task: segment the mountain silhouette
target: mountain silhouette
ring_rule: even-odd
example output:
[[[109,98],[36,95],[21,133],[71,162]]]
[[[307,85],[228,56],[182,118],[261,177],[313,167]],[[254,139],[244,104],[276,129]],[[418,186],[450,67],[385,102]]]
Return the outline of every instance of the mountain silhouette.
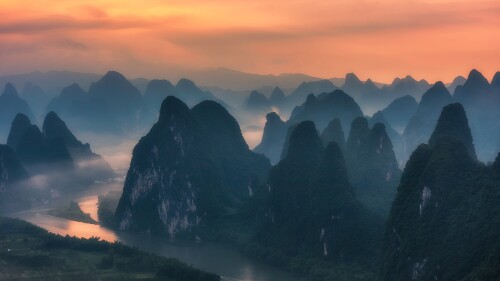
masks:
[[[286,138],[288,127],[286,123],[282,121],[278,114],[274,112],[266,114],[266,123],[263,131],[263,135],[260,144],[255,147],[253,151],[257,153],[263,154],[270,159],[272,164],[276,164],[280,159],[282,149]]]
[[[329,93],[337,89],[337,88],[333,83],[328,80],[317,80],[319,81],[302,82],[296,89],[292,91],[288,97],[287,95],[286,104],[286,108],[285,112],[304,102],[309,94],[313,94],[318,95],[322,93]]]
[[[243,107],[245,110],[256,113],[267,112],[271,111],[271,106],[269,100],[261,93],[257,91],[252,91],[244,102]]]
[[[482,74],[476,70],[472,70],[463,86],[457,87],[453,96],[455,102],[461,103],[467,113],[469,123],[475,142],[477,155],[480,160],[485,161],[493,161],[498,151],[498,137],[500,137],[500,126],[497,121],[500,116],[500,112],[498,109],[500,102],[498,95],[494,93],[494,88]]]
[[[28,178],[28,174],[12,150],[8,145],[0,145],[0,213],[15,211],[30,207],[30,202],[24,195],[18,183]]]
[[[169,95],[177,95],[177,90],[174,85],[170,82],[166,80],[160,80],[154,79],[149,82],[147,86],[146,90],[144,94],[144,100],[150,110],[154,112],[159,112],[162,101]]]
[[[271,93],[269,100],[270,105],[275,106],[281,107],[286,100],[286,97],[284,93],[281,88],[277,87],[275,87]]]
[[[386,87],[389,92],[403,96],[404,95],[410,95],[414,97],[419,98],[423,95],[423,93],[429,89],[431,85],[427,81],[423,80],[418,81],[408,74],[405,78],[395,78],[391,84]]]
[[[410,120],[403,134],[405,151],[404,154],[406,159],[420,144],[427,143],[437,122],[442,109],[445,106],[452,103],[452,97],[442,82],[437,82],[423,95],[416,112]]]
[[[385,126],[381,123],[377,123],[370,129],[367,118],[359,117],[352,121],[350,133],[346,143],[346,160],[350,181],[353,185],[357,196],[364,205],[376,212],[383,217],[387,216],[393,198],[396,193],[396,189],[401,173],[394,151],[391,140],[386,131]]]
[[[469,127],[467,117],[465,111],[463,107],[460,103],[454,103],[444,107],[439,118],[436,126],[429,140],[429,145],[433,146],[437,143],[440,138],[447,137],[451,137],[455,138],[459,140],[466,146],[469,151],[471,158],[476,159],[476,154],[473,142],[471,131]]]
[[[324,146],[329,146],[327,145],[331,142],[335,142],[343,153],[345,153],[345,135],[341,124],[339,118],[334,118],[323,131],[320,136]]]
[[[190,110],[185,103],[173,96],[169,96],[162,103],[158,120],[151,129],[139,142],[134,149],[130,167],[125,182],[122,196],[116,211],[116,218],[120,229],[126,230],[158,232],[173,235],[187,235],[196,233],[200,227],[207,226],[224,214],[227,208],[234,208],[253,195],[253,189],[267,172],[270,166],[269,161],[264,157],[251,152],[243,139],[238,123],[221,105],[213,101],[205,101],[197,105]]]
[[[328,260],[341,260],[354,261],[362,254],[370,251],[372,242],[378,235],[373,226],[376,219],[368,214],[355,198],[352,188],[348,180],[347,172],[342,152],[336,143],[332,142],[324,149],[313,122],[309,121],[304,121],[296,125],[290,138],[289,148],[285,158],[272,168],[269,176],[267,193],[269,198],[268,205],[264,206],[266,219],[257,235],[257,241],[273,251],[276,256],[282,256],[287,259],[306,256],[311,256]]]
[[[343,128],[350,128],[351,121],[359,116],[364,116],[358,104],[354,100],[354,99],[341,90],[335,90],[334,92],[320,94],[316,97],[313,95],[309,95],[305,103],[295,108],[288,122],[290,124],[308,120],[310,120],[314,122],[319,130],[323,130],[329,123],[332,119],[339,118]],[[350,132],[347,129],[347,134]]]
[[[391,126],[393,128],[400,133],[402,133],[408,124],[410,119],[414,115],[418,108],[418,104],[414,97],[407,95],[396,99],[390,103],[387,107],[382,110],[383,115],[387,121]]]
[[[12,84],[8,83],[5,87],[3,92],[0,96],[0,131],[3,135],[7,135],[10,125],[18,113],[24,114],[30,118],[33,118],[33,114],[27,102],[19,96],[18,92]]]
[[[79,130],[97,133],[118,134],[123,134],[146,124],[152,123],[153,115],[144,101],[138,89],[120,73],[113,71],[109,71],[97,81],[91,84],[87,94],[77,83],[63,89],[58,97],[54,98],[49,104],[47,110],[57,112],[70,126]]]
[[[499,197],[498,185],[500,177],[497,169],[500,157],[490,166],[486,166],[476,160],[473,154],[474,148],[465,113],[460,104],[452,104],[445,107],[429,143],[420,145],[412,154],[405,168],[396,198],[393,202],[386,231],[380,279],[388,280],[494,280],[498,274],[497,259],[492,258],[500,249],[498,241],[497,228],[491,222],[498,220],[498,205],[493,198]]]

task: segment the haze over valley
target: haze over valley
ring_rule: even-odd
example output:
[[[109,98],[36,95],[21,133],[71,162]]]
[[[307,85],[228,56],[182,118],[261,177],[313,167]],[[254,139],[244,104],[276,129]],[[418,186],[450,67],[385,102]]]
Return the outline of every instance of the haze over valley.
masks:
[[[499,281],[500,271],[500,56],[500,4],[490,0],[342,1],[154,1],[22,1],[4,0],[0,7],[0,280],[299,281]]]

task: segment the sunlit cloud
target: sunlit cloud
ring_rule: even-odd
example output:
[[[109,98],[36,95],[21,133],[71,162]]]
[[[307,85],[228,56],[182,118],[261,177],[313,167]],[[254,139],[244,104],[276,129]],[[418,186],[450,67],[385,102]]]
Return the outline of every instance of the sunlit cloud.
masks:
[[[459,74],[465,75],[472,66],[491,76],[500,66],[500,5],[499,1],[445,0],[425,1],[421,0],[307,1],[206,1],[192,0],[179,2],[154,0],[136,1],[68,1],[22,1],[4,0],[0,5],[0,58],[2,65],[1,74],[38,70],[65,69],[90,72],[102,72],[108,69],[117,69],[131,76],[144,76],[163,77],[181,70],[214,67],[223,67],[258,73],[302,72],[327,78],[337,76],[353,71],[365,79],[369,77],[383,81],[390,81],[393,77],[411,74],[420,78],[449,80]]]

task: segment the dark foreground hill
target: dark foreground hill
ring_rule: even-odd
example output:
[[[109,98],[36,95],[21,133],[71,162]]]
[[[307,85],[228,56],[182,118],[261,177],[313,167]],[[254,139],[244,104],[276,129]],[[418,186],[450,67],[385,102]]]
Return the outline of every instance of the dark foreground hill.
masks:
[[[0,243],[2,252],[0,256],[0,280],[73,280],[77,281],[90,280],[138,280],[149,281],[160,280],[213,281],[221,280],[219,276],[195,269],[175,259],[170,259],[147,253],[128,247],[116,242],[112,243],[102,241],[98,238],[80,239],[68,236],[64,237],[50,233],[29,223],[18,220],[0,217]]]
[[[12,150],[8,145],[0,145],[0,213],[4,212],[13,211],[29,207],[30,205],[29,199],[24,196],[23,188],[17,185],[28,178],[28,174]]]
[[[382,280],[497,280],[500,275],[500,209],[498,203],[500,199],[500,155],[491,166],[486,166],[476,160],[470,131],[463,107],[459,104],[452,104],[444,107],[435,130],[428,144],[422,144],[412,154],[403,173],[396,198],[393,204],[386,231],[381,273]]]

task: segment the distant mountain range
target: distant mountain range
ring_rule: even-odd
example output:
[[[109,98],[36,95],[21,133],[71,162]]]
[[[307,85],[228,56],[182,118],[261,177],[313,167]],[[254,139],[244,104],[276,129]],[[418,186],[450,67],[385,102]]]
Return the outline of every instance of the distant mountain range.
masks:
[[[211,69],[188,72],[181,72],[177,75],[165,77],[171,80],[179,80],[183,78],[188,78],[196,83],[205,87],[219,87],[224,89],[243,90],[247,90],[258,89],[267,86],[278,86],[282,88],[295,88],[301,83],[305,81],[312,81],[321,80],[321,78],[299,73],[293,74],[267,75],[255,74],[222,68],[215,68]],[[37,71],[29,73],[0,76],[0,86],[10,83],[14,84],[17,88],[22,88],[26,82],[30,82],[39,86],[44,90],[57,92],[69,85],[75,83],[80,85],[87,90],[91,83],[99,79],[103,74],[89,73],[85,73],[70,71],[55,71],[41,72]],[[139,89],[145,90],[147,83],[155,78],[145,78],[139,77],[130,80]],[[339,79],[332,79],[336,81]]]
[[[478,71],[472,71],[468,78],[458,76],[451,84],[437,83],[442,91],[454,90],[452,99],[438,105],[432,98],[427,102],[428,91],[432,92],[431,86],[426,80],[417,80],[410,76],[394,79],[390,85],[382,85],[371,80],[362,81],[353,73],[349,73],[342,79],[336,79],[337,85],[331,80],[296,74],[275,76],[256,75],[223,69],[212,69],[202,73],[212,73],[213,77],[226,77],[239,76],[232,83],[247,76],[259,91],[229,90],[221,94],[221,86],[216,87],[216,92],[207,91],[192,80],[181,78],[175,85],[167,80],[128,79],[118,72],[110,71],[103,76],[65,71],[42,72],[0,77],[0,82],[8,79],[22,86],[22,95],[17,92],[15,84],[7,83],[4,92],[0,97],[0,114],[4,115],[0,123],[0,133],[5,137],[10,123],[18,112],[25,114],[38,123],[48,111],[55,111],[71,127],[78,131],[123,135],[128,132],[144,130],[154,122],[162,100],[169,95],[178,97],[190,107],[204,100],[216,100],[235,116],[244,128],[264,125],[257,120],[263,120],[268,112],[275,111],[290,124],[312,119],[320,130],[326,127],[334,117],[339,118],[347,135],[352,118],[339,116],[341,109],[347,105],[343,102],[330,102],[326,94],[340,89],[360,110],[356,116],[376,114],[377,120],[385,124],[392,140],[400,166],[409,157],[408,153],[420,143],[427,140],[440,108],[453,100],[461,102],[469,112],[473,134],[479,145],[478,158],[491,160],[498,146],[492,139],[486,137],[484,121],[493,122],[488,127],[495,128],[497,99],[475,92],[494,92],[499,89],[500,75],[496,75],[490,84]],[[235,98],[230,105],[224,100],[233,95],[243,95],[238,103]],[[56,94],[46,89],[60,87],[65,84],[69,84]],[[428,125],[419,124],[419,114]],[[318,98],[314,106],[304,106],[313,104],[313,96]],[[419,134],[419,125],[427,131]],[[425,110],[427,103],[433,110]],[[271,88],[267,83],[276,83]],[[209,80],[215,85],[217,80]],[[291,88],[293,81],[297,87]],[[288,87],[282,89],[279,84]]]
[[[45,203],[53,199],[57,200],[61,196],[73,195],[86,189],[89,185],[99,181],[107,181],[115,179],[115,174],[112,168],[100,155],[93,153],[88,143],[81,143],[55,112],[49,112],[44,119],[42,129],[31,123],[30,119],[24,113],[18,113],[12,122],[9,135],[6,144],[0,144],[0,212],[10,212],[30,208],[31,204]]]
[[[365,81],[360,80],[354,73],[348,73],[345,77],[324,79],[304,74],[259,75],[221,68],[208,69],[188,72],[182,71],[165,79],[134,78],[126,80],[140,95],[144,96],[144,103],[149,108],[142,108],[139,114],[141,119],[149,125],[154,119],[147,116],[154,116],[162,99],[169,95],[173,95],[179,97],[190,106],[206,99],[217,100],[225,105],[227,109],[233,108],[232,114],[239,114],[238,110],[243,109],[244,114],[247,108],[250,115],[244,118],[251,118],[256,112],[252,108],[259,107],[261,118],[272,109],[279,110],[281,117],[288,118],[295,106],[304,102],[310,93],[317,95],[326,92],[331,92],[336,89],[341,89],[353,98],[365,113],[372,114],[385,107],[396,98],[409,95],[419,100],[423,93],[430,87],[428,82],[424,80],[417,80],[410,76],[402,78],[395,78],[391,84],[378,83],[369,79]],[[98,74],[66,71],[50,71],[4,76],[0,76],[0,86],[10,83],[17,89],[22,89],[20,97],[26,100],[30,106],[35,120],[40,120],[49,110],[55,110],[52,100],[60,95],[63,91],[68,92],[68,86],[76,84],[85,92],[92,96],[91,85],[104,77]],[[269,99],[268,103],[262,99],[259,103],[242,107],[254,91],[261,93]],[[81,127],[92,130],[92,126],[82,125],[82,119],[77,122],[61,113],[67,109],[60,108],[57,112],[62,115],[64,119],[77,129]],[[465,78],[459,76],[448,86],[451,91],[465,82]],[[82,107],[71,111],[83,111],[88,112],[89,103],[84,103],[78,107]],[[123,125],[108,127],[113,131],[121,131],[125,129]],[[104,98],[119,88],[107,88]],[[136,121],[131,122],[127,121],[125,127],[135,126]],[[280,90],[279,95],[271,96],[276,89]],[[241,122],[246,126],[255,125],[250,122]],[[179,81],[175,87],[170,81]],[[122,107],[117,105],[115,111]],[[186,96],[186,91],[191,97]]]
[[[472,70],[469,74],[463,85],[456,86],[453,95],[445,85],[441,82],[436,83],[423,95],[415,113],[410,119],[404,131],[403,135],[405,144],[404,145],[406,157],[410,156],[411,152],[420,144],[428,141],[435,126],[442,108],[450,103],[457,102],[461,103],[466,110],[477,150],[477,156],[482,161],[493,161],[500,148],[500,126],[498,122],[500,115],[500,89],[497,85],[497,80],[493,79],[491,83],[477,70]],[[499,77],[498,72],[494,77]]]
[[[31,118],[34,118],[31,108],[25,100],[19,96],[18,92],[12,84],[8,83],[5,86],[3,91],[0,96],[0,135],[6,136],[10,127],[10,125],[18,113],[22,113]]]
[[[53,173],[56,171],[70,174],[76,172],[72,175],[73,181],[82,180],[93,182],[95,180],[106,180],[114,177],[114,173],[109,164],[99,155],[92,152],[88,143],[85,144],[78,140],[56,113],[50,111],[46,116],[43,123],[42,130],[37,126],[31,123],[30,119],[25,115],[21,113],[17,114],[12,123],[8,139],[7,144],[12,150],[14,155],[31,175]]]
[[[317,96],[310,94],[294,115],[310,110],[306,118],[297,118],[294,123],[287,124],[275,113],[267,114],[266,134],[255,152],[274,153],[269,158],[277,158],[276,151],[282,148],[281,159],[273,166],[261,155],[251,152],[245,144],[235,119],[220,105],[213,101],[204,101],[190,109],[176,97],[167,97],[162,104],[158,121],[136,145],[122,196],[115,215],[115,227],[123,230],[158,233],[204,240],[216,239],[232,241],[249,253],[265,261],[276,263],[309,276],[321,276],[318,280],[377,280],[375,275],[387,280],[497,280],[499,247],[498,208],[500,169],[500,156],[491,164],[485,165],[477,160],[472,127],[464,105],[452,102],[454,98],[470,99],[469,103],[484,99],[492,102],[495,95],[483,97],[484,93],[473,89],[491,89],[492,85],[484,82],[479,74],[473,70],[464,84],[461,97],[453,97],[443,83],[437,82],[425,93],[419,105],[405,97],[387,110],[380,111],[371,118],[366,118],[351,97],[339,90]],[[399,168],[384,112],[391,116],[399,106],[415,110],[407,128],[430,135],[413,150],[403,173]],[[348,115],[337,116],[339,104],[352,109]],[[322,99],[339,99],[322,108],[315,104]],[[350,118],[346,141],[343,125]],[[316,122],[325,128],[320,135]],[[430,117],[430,122],[420,122],[426,115]],[[324,125],[326,118],[333,120]]]
[[[476,142],[478,158],[483,161],[492,161],[500,148],[500,127],[497,121],[500,117],[500,74],[496,74],[491,83],[477,70],[472,70],[467,78],[458,77],[453,84],[448,86],[441,82],[429,85],[422,81],[417,81],[409,76],[394,83],[402,83],[407,86],[412,84],[414,89],[420,88],[425,90],[419,103],[413,95],[407,95],[401,96],[395,93],[380,94],[385,90],[380,89],[371,97],[372,101],[364,104],[372,105],[384,100],[388,102],[387,96],[392,95],[393,100],[385,107],[381,108],[373,114],[369,121],[371,126],[378,122],[384,124],[394,147],[399,166],[403,168],[412,151],[420,144],[427,142],[436,123],[442,108],[453,102],[461,102],[468,112],[472,133]],[[362,95],[358,95],[358,100],[351,95],[342,90],[335,90],[329,93],[309,94],[302,104],[295,105],[288,121],[283,111],[292,95],[286,96],[284,102],[276,105],[281,118],[288,128],[301,121],[313,120],[321,131],[334,119],[338,117],[342,127],[349,135],[350,124],[354,118],[368,114],[358,101]],[[276,147],[286,148],[286,135],[275,117],[273,121],[265,126],[262,142],[258,147],[258,151],[267,155],[274,164],[278,161]],[[335,86],[325,80],[320,81],[303,83],[293,93],[303,95],[307,91],[323,92],[330,90]],[[341,88],[348,89],[352,92],[360,94],[365,87],[376,89],[372,86],[367,86],[353,74],[348,74],[346,79],[348,83]],[[260,99],[253,99],[254,103],[260,105],[265,115],[265,110],[270,108],[268,101],[260,94]],[[452,88],[456,89],[454,93],[449,93]],[[386,87],[387,91],[396,87]],[[300,89],[309,89],[304,91]],[[271,129],[275,127],[280,129]]]

